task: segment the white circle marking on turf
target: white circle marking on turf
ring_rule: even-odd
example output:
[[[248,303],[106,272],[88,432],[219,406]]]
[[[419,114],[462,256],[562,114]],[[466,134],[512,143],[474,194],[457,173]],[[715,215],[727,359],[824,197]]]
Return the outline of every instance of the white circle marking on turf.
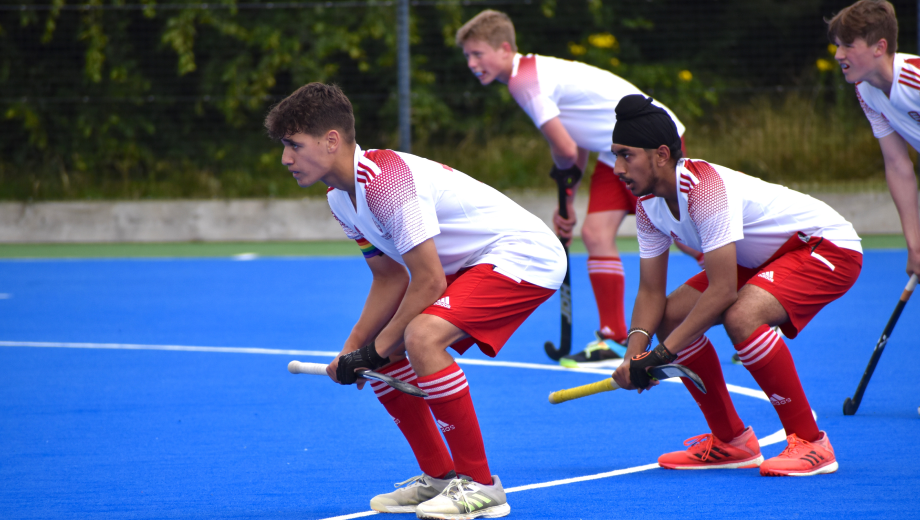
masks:
[[[325,357],[336,356],[339,352],[303,350],[232,347],[212,347],[198,346],[101,343],[28,342],[0,341],[0,347],[74,348],[93,349],[183,351],[196,352],[238,353],[280,355],[292,355]],[[458,364],[517,368],[597,374],[607,376],[611,373],[609,368],[568,368],[557,365],[471,359],[455,359]],[[577,477],[514,487],[506,489],[506,493],[556,486],[617,476],[659,468],[658,464],[654,463],[581,477]],[[770,402],[769,398],[761,391],[735,385],[727,384],[728,391]],[[787,437],[782,429],[758,440],[762,447],[780,442]],[[331,517],[322,520],[348,520],[377,514],[376,510],[341,516]],[[680,383],[675,378],[665,382]],[[616,362],[608,366],[614,368]],[[811,414],[816,417],[813,409]]]

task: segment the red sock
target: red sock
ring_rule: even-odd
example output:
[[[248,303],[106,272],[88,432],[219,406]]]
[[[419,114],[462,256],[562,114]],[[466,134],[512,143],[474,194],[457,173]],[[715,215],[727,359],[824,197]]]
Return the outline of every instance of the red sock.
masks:
[[[621,261],[619,257],[607,257],[589,256],[587,264],[589,276],[599,311],[601,330],[606,337],[618,341],[626,340],[627,331],[624,315],[624,296],[625,280]]]
[[[408,441],[421,469],[425,474],[437,478],[444,478],[453,468],[453,462],[436,425],[426,402],[422,399],[398,391],[380,381],[371,381],[370,385],[378,398]],[[379,370],[379,372],[416,385],[417,376],[406,358]]]
[[[418,378],[419,387],[430,395],[426,400],[450,448],[454,463],[454,468],[458,475],[465,475],[484,485],[491,485],[492,481],[480,429],[464,373],[456,363],[452,364],[437,373]]]
[[[744,431],[745,427],[734,407],[725,383],[717,353],[705,334],[680,352],[675,362],[683,365],[692,370],[700,376],[707,390],[706,395],[699,391],[693,383],[685,379],[681,379],[701,409],[713,434],[720,440],[724,442],[730,442]]]
[[[795,433],[799,438],[809,441],[817,440],[819,431],[800,381],[790,352],[783,339],[765,323],[743,342],[735,346],[742,362],[769,398],[779,416],[787,435]]]

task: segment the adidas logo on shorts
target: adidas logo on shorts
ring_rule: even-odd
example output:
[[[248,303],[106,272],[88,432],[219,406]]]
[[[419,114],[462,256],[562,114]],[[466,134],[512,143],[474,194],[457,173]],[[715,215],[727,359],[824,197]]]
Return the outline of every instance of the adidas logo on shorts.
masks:
[[[455,429],[454,425],[447,424],[446,422],[439,420],[435,421],[437,422],[438,427],[442,433],[446,433],[448,431]]]
[[[765,279],[770,282],[772,283],[774,282],[773,275],[773,271],[765,271],[767,272],[762,272],[757,275],[758,276]]]
[[[449,309],[451,308],[449,301],[449,296],[446,296],[439,299],[431,305],[438,306],[440,306]]]
[[[777,394],[773,394],[770,398],[770,402],[775,406],[787,404],[791,402],[791,399],[782,397]]]

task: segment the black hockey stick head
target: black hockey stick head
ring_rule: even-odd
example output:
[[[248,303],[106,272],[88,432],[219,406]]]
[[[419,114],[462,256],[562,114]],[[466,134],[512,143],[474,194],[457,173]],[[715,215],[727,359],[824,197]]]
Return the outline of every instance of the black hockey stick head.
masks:
[[[667,364],[649,368],[647,371],[650,376],[657,380],[661,380],[678,377],[689,379],[697,388],[701,392],[705,394],[707,391],[701,378],[694,372],[685,366],[678,364]]]
[[[570,345],[561,344],[559,349],[556,349],[554,343],[551,341],[547,341],[544,345],[545,351],[549,358],[555,361],[559,361],[563,357],[569,354],[571,350]]]
[[[419,388],[413,385],[387,375],[368,370],[358,370],[357,372],[360,377],[377,380],[383,382],[397,390],[416,397],[428,397],[428,394]]]

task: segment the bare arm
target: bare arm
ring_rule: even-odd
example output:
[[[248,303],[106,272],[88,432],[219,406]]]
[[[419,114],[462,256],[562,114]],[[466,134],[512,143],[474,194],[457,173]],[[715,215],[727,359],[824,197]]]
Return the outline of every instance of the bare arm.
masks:
[[[433,239],[429,239],[402,255],[411,275],[411,280],[395,313],[377,337],[376,350],[380,356],[385,357],[402,351],[404,343],[404,334],[409,322],[440,297],[446,289],[447,285],[445,274]]]
[[[737,263],[736,248],[734,242],[706,253],[706,272],[709,284],[682,323],[675,328],[667,338],[659,338],[671,354],[677,354],[719,321],[722,315],[738,298],[737,289]]]
[[[409,276],[405,268],[399,263],[384,255],[366,259],[373,276],[372,283],[361,314],[345,343],[340,354],[332,361],[327,369],[327,373],[333,380],[337,381],[335,375],[339,357],[370,343],[391,320],[404,297],[409,281]]]
[[[908,251],[907,274],[920,274],[920,216],[918,216],[918,184],[908,152],[907,144],[903,138],[895,132],[879,139],[885,165],[886,180],[893,200],[897,209],[907,244]]]
[[[576,164],[583,173],[586,166],[589,154],[588,150],[579,147],[572,138],[559,119],[555,117],[542,125],[540,129],[549,144],[554,163],[558,169],[567,169]],[[558,211],[554,212],[553,221],[558,235],[568,239],[572,238],[572,231],[577,222],[577,218],[574,209],[574,198],[580,182],[572,188],[571,196],[567,198],[569,219],[563,219],[558,215]]]
[[[666,290],[669,253],[667,251],[661,255],[653,258],[644,258],[640,260],[640,281],[631,321],[631,327],[644,329],[653,335],[659,326],[664,316],[667,301]],[[629,361],[632,357],[645,351],[651,339],[640,333],[634,333],[628,339],[627,352],[622,363],[614,373],[613,378],[620,387],[626,389],[635,389],[631,382],[629,372]]]

